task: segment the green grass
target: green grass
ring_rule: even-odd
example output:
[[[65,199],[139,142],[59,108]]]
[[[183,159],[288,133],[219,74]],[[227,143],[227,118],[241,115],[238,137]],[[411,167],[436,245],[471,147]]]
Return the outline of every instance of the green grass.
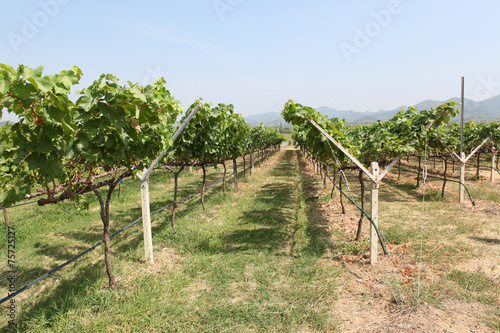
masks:
[[[354,234],[343,233],[332,227],[339,223],[317,213],[320,206],[330,202],[329,190],[309,197],[308,188],[324,188],[319,177],[306,177],[298,161],[299,152],[286,149],[258,168],[253,176],[239,174],[239,190],[232,190],[232,180],[228,179],[226,193],[222,194],[220,186],[207,191],[207,211],[202,211],[199,195],[181,204],[176,213],[176,234],[171,229],[171,208],[152,216],[155,265],[145,265],[141,222],[111,240],[112,262],[117,281],[117,290],[108,289],[101,247],[16,297],[18,331],[131,332],[143,331],[160,332],[294,332],[307,331],[326,332],[338,330],[340,323],[332,309],[338,297],[339,283],[353,278],[332,263],[345,255],[360,257],[356,265],[364,265],[369,243],[367,239],[369,224],[365,218],[362,241],[353,243]],[[494,233],[499,231],[491,216],[456,202],[458,185],[449,183],[445,197],[440,196],[441,181],[428,178],[424,217],[422,221],[422,194],[413,181],[415,174],[403,172],[401,181],[387,177],[380,188],[380,224],[387,244],[400,249],[397,255],[406,257],[404,265],[415,267],[419,260],[420,228],[423,220],[423,272],[420,302],[438,305],[451,299],[463,302],[478,302],[485,306],[489,325],[494,329],[500,329],[498,296],[499,282],[480,271],[470,271],[459,265],[486,255],[495,256],[499,241]],[[21,286],[101,240],[102,227],[95,195],[87,195],[78,200],[76,210],[73,202],[41,207],[35,205],[9,209],[9,220],[16,230],[17,287]],[[111,208],[111,232],[118,230],[141,215],[139,184],[137,180],[128,180],[122,186],[120,198],[115,191]],[[163,207],[173,200],[173,176],[164,171],[151,174],[150,196],[152,211]],[[178,199],[200,190],[201,170],[195,168],[193,174],[186,169],[180,175]],[[483,181],[469,184],[475,198],[497,202],[498,185]],[[350,189],[343,188],[359,204],[358,172],[346,171]],[[359,212],[345,200],[347,214],[340,217],[343,223],[357,223]],[[222,170],[209,169],[208,184],[220,180]],[[416,294],[417,284],[400,286],[409,299]],[[4,272],[0,277],[0,295],[6,295],[7,276]],[[0,331],[9,331],[6,313],[0,313]],[[5,227],[0,232],[0,244],[6,244]],[[434,273],[434,279],[425,279],[431,268]],[[367,194],[369,199],[369,184],[366,180]],[[339,200],[336,190],[333,200]]]
[[[450,280],[455,282],[461,289],[460,295],[468,300],[474,300],[488,304],[495,304],[495,300],[499,300],[500,294],[498,291],[498,287],[494,280],[488,277],[482,272],[473,272],[473,273],[456,270],[452,270],[448,277]],[[491,288],[496,285],[496,288]]]
[[[420,237],[423,241],[422,261],[423,267],[420,299],[416,301],[417,289],[417,278],[416,273],[410,283],[404,278],[398,277],[403,299],[408,300],[403,304],[414,305],[418,302],[439,305],[452,300],[463,302],[475,301],[485,305],[488,315],[486,320],[491,327],[498,329],[500,325],[498,318],[500,303],[498,278],[492,278],[484,273],[490,271],[489,265],[479,266],[480,271],[474,272],[466,270],[468,261],[476,262],[486,255],[492,256],[498,260],[498,236],[499,229],[495,212],[495,203],[500,202],[496,196],[500,191],[499,184],[486,181],[474,182],[467,181],[467,185],[475,200],[486,200],[486,210],[471,207],[469,202],[462,205],[458,204],[458,184],[447,183],[445,197],[441,196],[442,181],[429,177],[426,182],[425,203],[423,208],[422,197],[423,181],[417,189],[414,180],[416,173],[403,171],[398,182],[396,167],[390,176],[382,182],[379,192],[379,208],[380,228],[387,245],[398,249],[391,256],[396,259],[396,267],[403,271],[408,267],[417,270],[420,257]],[[347,234],[335,229],[336,254],[358,256],[369,254],[367,242],[352,243],[354,232]],[[346,172],[354,201],[360,204],[360,186],[355,172]],[[346,205],[347,213],[343,220],[357,222],[357,218],[350,218],[359,214],[352,206]],[[365,220],[363,235],[368,235],[368,224]],[[319,189],[321,179],[317,176],[315,180]],[[310,204],[315,206],[319,200],[313,199]],[[387,272],[392,280],[396,280],[391,273]],[[387,258],[385,264],[392,267]],[[370,202],[366,202],[367,212]],[[427,277],[432,272],[432,279]],[[402,256],[403,261],[397,265]],[[423,234],[421,228],[423,222]]]
[[[295,150],[279,152],[279,160],[261,168],[235,191],[229,187],[224,196],[218,188],[210,190],[206,199],[207,209],[204,213],[197,197],[178,207],[175,232],[170,227],[171,210],[153,216],[153,238],[157,263],[149,268],[143,263],[142,229],[139,225],[128,230],[111,241],[112,261],[117,281],[117,290],[108,290],[101,247],[17,297],[17,317],[20,331],[52,332],[57,331],[91,332],[102,331],[128,332],[147,331],[157,332],[172,331],[184,332],[217,331],[332,331],[338,326],[330,309],[335,302],[339,270],[321,263],[322,249],[315,244],[316,228],[307,217],[300,172]],[[79,202],[79,210],[70,203],[44,207],[35,206],[10,212],[11,224],[19,228],[17,262],[19,269],[18,285],[25,283],[100,240],[102,231],[96,204],[91,196]],[[112,233],[140,215],[138,181],[132,180],[123,184],[120,198],[114,197],[111,209]],[[172,186],[165,171],[151,175],[151,210],[157,209],[172,200]],[[184,171],[180,183],[179,198],[197,191],[201,182],[199,172]],[[211,171],[209,183],[219,179],[221,174]],[[6,315],[0,319],[7,331]],[[88,210],[82,208],[88,201]]]

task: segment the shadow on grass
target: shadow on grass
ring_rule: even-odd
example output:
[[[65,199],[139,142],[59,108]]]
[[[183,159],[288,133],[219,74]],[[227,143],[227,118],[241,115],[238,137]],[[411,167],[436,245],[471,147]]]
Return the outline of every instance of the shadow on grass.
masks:
[[[295,201],[294,184],[277,180],[264,185],[255,195],[255,204],[242,213],[239,224],[247,227],[236,230],[225,236],[222,245],[219,249],[221,252],[254,251],[281,252],[288,242],[289,236],[289,226],[293,221],[294,217],[292,213],[283,207],[290,207],[290,200]],[[289,177],[294,174],[293,151],[285,151],[282,157],[276,165],[271,166],[272,168],[269,172],[269,176],[284,178]],[[252,228],[248,230],[248,226],[255,226]]]
[[[34,279],[46,273],[48,268],[40,267],[36,267],[28,269],[21,264],[16,264],[16,285],[17,289],[21,288]],[[0,287],[8,289],[9,280],[6,279],[12,275],[11,271],[4,271],[0,276]],[[3,298],[9,295],[5,294],[0,296],[0,298]],[[8,302],[1,305],[3,306],[8,304]]]
[[[468,239],[484,243],[489,244],[500,245],[500,239],[486,238],[482,237],[470,236]]]
[[[246,211],[241,219],[241,225],[256,225],[254,229],[239,229],[225,236],[220,252],[251,251],[265,251],[277,254],[297,255],[294,250],[295,236],[299,228],[304,228],[306,240],[302,240],[306,245],[299,251],[317,256],[323,256],[325,250],[333,246],[328,233],[328,220],[325,215],[318,214],[313,207],[305,208],[304,190],[311,182],[302,171],[304,166],[299,164],[300,179],[296,178],[297,167],[295,160],[301,158],[300,152],[296,150],[288,150],[283,152],[282,158],[269,172],[270,176],[282,179],[289,178],[290,182],[277,181],[269,183],[261,187],[260,191],[256,193],[255,206],[260,209],[250,209]],[[298,211],[305,210],[306,215],[303,221],[299,221]],[[295,183],[299,180],[300,184]]]
[[[51,328],[51,322],[56,322],[55,318],[69,312],[73,309],[81,308],[80,300],[85,298],[90,288],[95,288],[97,281],[106,274],[102,262],[96,265],[84,264],[80,267],[71,264],[62,270],[76,270],[76,278],[60,278],[60,285],[50,292],[42,292],[34,303],[34,307],[26,306],[27,310],[18,314],[17,318],[19,325],[15,328],[20,331],[24,331],[28,329],[27,323],[43,320],[47,328]],[[135,226],[128,230],[128,234],[119,235],[111,241],[112,256],[118,260],[143,244],[142,229]],[[88,217],[95,218],[95,224],[80,230],[61,233],[62,237],[69,241],[81,241],[89,243],[89,247],[102,240],[102,221],[97,217]],[[111,209],[111,234],[141,216],[142,212],[140,207],[117,210]],[[37,254],[50,257],[57,261],[68,260],[75,256],[68,251],[61,250],[61,246],[51,244],[47,239],[34,246]],[[18,265],[18,271],[17,282],[20,287],[46,273],[49,269],[38,267],[26,269]],[[182,198],[197,192],[201,187],[201,176],[199,180],[191,181],[185,186],[180,188],[177,198]],[[200,205],[199,196],[195,196],[194,199],[180,205],[184,209],[179,209],[178,214],[188,213],[193,210],[194,205]],[[207,175],[207,185],[217,182],[221,179],[222,174],[218,172]],[[218,196],[221,189],[220,185],[206,192],[206,201],[210,201],[212,197]],[[169,204],[158,200],[151,203],[151,211],[155,210]],[[153,227],[153,235],[171,225],[163,223]],[[88,246],[79,245],[70,247],[80,252],[86,250]],[[114,292],[105,288],[104,293],[114,299]],[[14,327],[1,327],[0,332],[9,332]],[[136,184],[132,184],[121,190],[129,192]],[[99,310],[99,299],[95,300],[97,312]],[[119,201],[115,196],[112,202],[115,203]],[[102,251],[102,246],[93,251]],[[59,266],[54,263],[50,269]],[[46,279],[55,279],[55,276],[51,276]],[[121,195],[137,195],[128,193]],[[85,261],[85,257],[78,260]],[[25,293],[31,293],[28,289]]]
[[[289,255],[290,243],[293,239],[295,231],[297,203],[297,195],[301,197],[303,193],[297,193],[296,174],[295,151],[290,150],[283,152],[282,156],[278,162],[269,166],[270,169],[267,174],[269,178],[268,183],[262,186],[254,195],[253,201],[243,213],[237,222],[241,227],[226,234],[210,236],[206,234],[207,239],[199,239],[198,234],[187,235],[180,231],[179,237],[193,237],[192,242],[195,251],[209,253],[266,252],[278,255]],[[317,232],[325,229],[306,222],[306,236],[310,238],[308,250],[319,254],[318,245]]]
[[[326,250],[334,248],[334,244],[331,239],[329,231],[328,231],[330,222],[331,223],[325,212],[317,209],[318,202],[320,201],[320,197],[306,197],[306,189],[310,188],[314,180],[304,172],[307,164],[307,163],[300,150],[295,151],[301,173],[300,181],[301,183],[303,204],[306,205],[305,210],[307,217],[306,235],[310,240],[305,250],[308,252],[320,257],[323,256]]]
[[[17,314],[17,324],[16,329],[22,332],[28,330],[30,322],[36,322],[43,325],[45,328],[57,330],[51,323],[56,322],[58,318],[72,311],[72,310],[81,308],[81,301],[87,296],[89,288],[94,288],[99,275],[103,273],[102,267],[98,268],[89,265],[78,269],[77,278],[61,280],[60,284],[50,293],[41,293],[38,300],[34,301],[32,306],[23,306],[29,310]],[[14,326],[10,325],[7,327],[3,327],[0,332],[12,332]],[[115,293],[108,289],[107,293]]]
[[[421,182],[420,188],[417,188],[415,184],[411,183],[399,183],[395,180],[386,177],[381,185],[379,194],[380,198],[380,202],[408,202],[409,197],[414,199],[416,201],[422,201],[421,187],[423,186]],[[442,182],[434,179],[435,180],[428,180],[427,183],[436,182],[439,184],[439,189],[434,189],[426,188],[426,201],[433,202],[441,202],[439,201],[447,202],[448,198],[446,192],[444,199],[441,195]],[[448,182],[450,185],[452,182]]]
[[[50,245],[38,242],[35,246],[36,250],[36,254],[44,256],[50,257],[58,261],[66,261],[72,258],[76,255],[88,249],[88,246],[78,245],[80,246],[72,246],[70,248],[56,244]],[[57,267],[57,265],[53,267]]]
[[[207,169],[206,186],[208,187],[218,182],[217,186],[205,190],[205,201],[208,211],[211,203],[221,200],[222,182],[218,183],[222,179],[223,173],[223,168],[219,165],[218,170],[211,169]],[[118,256],[131,250],[136,250],[143,245],[142,228],[135,226],[128,230],[127,241],[113,247],[113,239],[112,242],[112,250]],[[187,181],[180,177],[177,198],[179,200],[200,191],[202,183],[202,175],[201,169],[194,172]],[[112,220],[120,222],[112,224],[112,232],[116,231],[123,227],[142,215],[141,207],[137,207],[111,213]],[[176,220],[179,220],[196,210],[200,209],[201,205],[200,192],[192,198],[186,201],[179,203],[176,210]],[[164,211],[152,216],[152,219],[162,220],[158,225],[152,226],[153,242],[155,236],[163,232],[167,229],[171,229],[171,224],[172,208],[170,207]],[[156,200],[150,202],[150,210],[154,211],[171,204],[173,200],[173,190],[167,195],[169,199]],[[226,193],[233,191],[232,186],[233,177],[226,178]],[[232,162],[227,164],[227,176],[232,173]],[[180,237],[190,237],[190,235],[171,234],[172,239]],[[158,177],[157,182],[168,181],[167,176]],[[243,171],[237,175],[240,182],[244,178]],[[205,241],[200,242],[194,241],[200,243],[201,248],[204,248]],[[180,174],[189,173],[188,168]],[[239,162],[238,168],[242,168],[242,161]],[[247,160],[247,172],[250,165]]]

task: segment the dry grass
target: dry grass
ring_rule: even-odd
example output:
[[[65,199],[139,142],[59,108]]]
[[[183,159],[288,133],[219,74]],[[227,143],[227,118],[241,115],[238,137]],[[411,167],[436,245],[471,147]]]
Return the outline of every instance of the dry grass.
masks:
[[[333,201],[320,202],[330,193],[323,188],[319,175],[315,176],[311,165],[307,165],[305,169],[308,176],[317,177],[307,188],[311,192],[307,195],[319,199],[311,202],[313,214],[329,221],[329,229],[335,246],[324,260],[344,269],[344,282],[338,290],[340,297],[333,310],[343,319],[342,332],[440,332],[444,330],[460,332],[493,332],[500,329],[499,313],[500,303],[500,282],[498,261],[500,263],[500,233],[498,214],[499,204],[494,195],[500,189],[499,182],[491,183],[483,181],[468,184],[476,198],[476,208],[469,203],[458,204],[458,186],[448,184],[445,198],[441,197],[441,181],[428,178],[425,191],[426,199],[422,216],[423,186],[415,187],[415,174],[403,172],[400,179],[397,178],[397,169],[391,173],[380,187],[380,223],[390,255],[386,258],[379,252],[381,263],[373,267],[368,264],[368,223],[365,218],[362,242],[353,242],[360,214],[353,205],[344,203],[346,207],[346,215],[341,213],[338,190]],[[356,172],[347,172],[350,190],[343,188],[359,204],[359,185]],[[422,264],[420,264],[421,223],[423,240]]]

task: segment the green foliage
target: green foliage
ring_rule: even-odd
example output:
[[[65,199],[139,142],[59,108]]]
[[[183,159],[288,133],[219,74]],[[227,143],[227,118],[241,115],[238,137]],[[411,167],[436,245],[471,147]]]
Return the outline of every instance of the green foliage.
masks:
[[[242,115],[234,113],[234,109],[233,105],[220,104],[216,107],[212,108],[210,104],[204,103],[200,100],[194,103],[187,112],[196,106],[194,105],[199,105],[200,109],[180,136],[176,142],[173,150],[168,159],[173,162],[188,164],[198,163],[215,165],[224,160],[236,158],[252,153],[256,149],[267,149],[274,145],[280,144],[285,140],[284,136],[280,134],[278,128],[265,128],[262,124],[256,127],[252,128],[245,122]]]
[[[425,140],[430,138],[431,134],[456,115],[458,111],[453,108],[457,104],[453,102],[419,112],[413,108],[400,112],[386,122],[379,121],[372,125],[363,125],[347,128],[345,121],[334,118],[329,119],[312,108],[303,106],[290,100],[285,105],[282,116],[286,121],[294,124],[294,131],[292,138],[301,146],[307,147],[310,153],[320,160],[322,164],[335,163],[339,168],[351,163],[344,154],[332,144],[328,144],[327,140],[324,135],[309,122],[308,118],[312,119],[339,143],[356,157],[367,164],[373,161],[380,161],[390,159],[400,155],[408,155],[423,151]]]
[[[280,144],[286,140],[285,136],[279,133],[279,128],[266,127],[261,123],[260,125],[252,128],[251,133],[253,145],[253,149],[258,149],[263,150],[271,148],[273,146]]]
[[[103,75],[90,86],[79,92],[76,104],[69,97],[71,89],[82,77],[81,69],[74,67],[54,75],[43,75],[43,67],[32,69],[21,64],[17,71],[5,64],[0,64],[0,110],[5,109],[17,115],[20,121],[12,126],[2,128],[0,132],[0,204],[7,207],[23,198],[37,186],[46,187],[49,197],[53,196],[56,183],[66,184],[66,190],[73,190],[72,186],[83,182],[90,185],[97,168],[102,167],[107,171],[124,167],[129,170],[148,163],[170,144],[168,140],[173,132],[173,125],[181,109],[178,101],[173,98],[164,86],[165,81],[161,79],[151,86],[142,87],[128,82],[127,86],[120,86],[116,77],[109,74]]]
[[[487,138],[490,137],[489,145],[498,148],[498,143],[500,143],[500,122],[494,121],[487,123],[475,123],[474,121],[470,121],[464,124],[464,152],[470,152],[479,145]],[[436,137],[430,137],[429,145],[435,150],[436,154],[447,155],[449,152],[440,141],[444,143],[449,148],[456,152],[460,151],[460,136],[461,129],[459,123],[453,123],[440,127],[436,132],[437,136],[442,140],[439,141]]]
[[[211,105],[198,100],[189,108],[188,112],[198,104],[200,109],[176,141],[173,152],[169,157],[170,160],[187,164],[199,163],[215,165],[221,160],[230,156],[230,148],[227,144],[227,140],[229,135],[228,130],[232,120],[238,117],[233,112],[233,105],[219,104],[216,108],[211,108]]]
[[[334,118],[329,120],[327,117],[319,113],[311,107],[305,107],[291,100],[289,100],[285,105],[282,116],[287,122],[291,122],[295,128],[292,136],[293,140],[301,146],[307,146],[310,152],[324,163],[342,164],[337,167],[341,167],[349,161],[346,156],[334,145],[328,142],[324,135],[311,124],[307,119],[308,117],[313,120],[338,142],[355,154],[358,153],[356,148],[348,143],[347,136],[347,127],[345,121]]]
[[[125,167],[129,169],[136,168],[140,169],[149,164],[161,151],[165,151],[172,143],[168,141],[174,131],[174,123],[181,110],[179,102],[173,98],[164,86],[165,81],[161,79],[151,85],[144,87],[128,82],[126,86],[120,86],[115,76],[107,74],[102,76],[89,87],[81,91],[82,96],[77,100],[77,127],[76,131],[78,140],[75,151],[80,157],[79,163],[83,164],[87,168],[97,165],[107,169]]]
[[[18,116],[20,121],[12,126],[9,133],[4,129],[1,134],[0,180],[2,189],[0,196],[0,201],[7,206],[28,194],[36,182],[44,186],[59,178],[66,180],[65,167],[74,157],[73,146],[76,140],[75,105],[68,97],[71,87],[79,82],[82,74],[79,68],[75,67],[68,71],[62,71],[58,74],[42,76],[43,67],[32,69],[26,66],[20,65],[17,71],[5,64],[0,64],[0,109],[4,108]]]

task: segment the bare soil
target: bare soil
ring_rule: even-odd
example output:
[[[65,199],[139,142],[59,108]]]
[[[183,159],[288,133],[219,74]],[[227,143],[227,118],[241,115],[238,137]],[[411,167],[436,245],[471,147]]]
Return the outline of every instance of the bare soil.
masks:
[[[457,269],[470,272],[482,272],[496,281],[500,281],[499,246],[500,235],[496,226],[489,228],[482,226],[480,234],[462,240],[466,245],[478,246],[477,239],[489,244],[494,243],[496,251],[486,251],[485,255],[445,267],[436,267],[423,263],[422,266],[408,255],[408,248],[419,244],[386,244],[391,256],[382,258],[380,263],[374,266],[370,265],[367,252],[357,255],[337,253],[327,253],[322,262],[326,265],[334,265],[341,268],[343,281],[338,289],[339,297],[332,311],[334,316],[338,317],[341,323],[340,332],[496,332],[486,324],[489,320],[485,304],[463,299],[456,295],[441,295],[444,291],[437,290],[432,292],[440,301],[428,304],[421,297],[417,298],[417,292],[426,293],[417,288],[420,266],[422,273],[420,277],[422,289],[439,281],[444,269]],[[316,214],[323,223],[327,223],[333,242],[339,242],[338,235],[349,235],[350,239],[341,241],[360,247],[353,240],[355,236],[360,213],[353,205],[344,200],[347,212],[342,215],[339,199],[339,191],[335,190],[336,195],[333,199],[315,204],[312,214]],[[323,198],[330,193],[332,184],[328,182],[328,189],[324,189],[311,163],[301,157],[300,161],[305,178],[317,180],[305,189],[307,197]],[[483,215],[492,224],[498,225],[500,205],[486,201],[479,201],[472,215],[477,216]],[[364,226],[364,236],[368,235],[369,223],[365,217]],[[369,194],[369,182],[365,192]],[[365,208],[369,211],[369,201]],[[407,179],[400,182],[411,181]]]

